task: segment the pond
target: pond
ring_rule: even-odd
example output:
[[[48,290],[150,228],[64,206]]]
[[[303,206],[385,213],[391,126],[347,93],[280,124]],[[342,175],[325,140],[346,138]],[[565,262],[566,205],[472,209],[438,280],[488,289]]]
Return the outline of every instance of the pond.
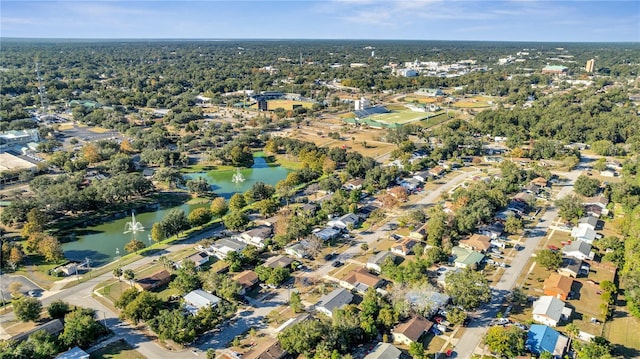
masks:
[[[120,256],[126,254],[124,247],[132,238],[132,233],[124,233],[127,223],[133,221],[130,216],[93,226],[78,228],[73,231],[78,239],[62,244],[66,258],[78,261],[83,261],[88,257],[91,261],[93,266],[103,265],[115,259],[117,255],[116,248]],[[274,185],[279,181],[285,178],[290,171],[284,167],[269,166],[263,157],[256,157],[252,168],[238,171],[244,180],[234,183],[233,179],[236,171],[216,171],[186,174],[185,179],[204,177],[211,186],[212,190],[218,195],[228,199],[235,193],[244,192],[257,182],[261,181],[268,184]],[[182,209],[187,214],[195,208],[207,206],[209,203],[185,204],[174,207],[162,208],[152,212],[136,213],[135,218],[145,230],[136,233],[136,237],[148,246],[151,242],[149,240],[150,230],[154,223],[159,222],[168,211],[174,208]]]

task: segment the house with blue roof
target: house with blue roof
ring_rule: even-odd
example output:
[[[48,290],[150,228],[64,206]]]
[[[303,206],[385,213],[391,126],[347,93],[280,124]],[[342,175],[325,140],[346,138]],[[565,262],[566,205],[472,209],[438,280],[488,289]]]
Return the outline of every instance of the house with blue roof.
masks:
[[[555,358],[562,358],[566,350],[568,343],[568,338],[552,328],[546,325],[536,324],[532,324],[527,334],[526,349],[539,356],[542,352],[548,352]]]

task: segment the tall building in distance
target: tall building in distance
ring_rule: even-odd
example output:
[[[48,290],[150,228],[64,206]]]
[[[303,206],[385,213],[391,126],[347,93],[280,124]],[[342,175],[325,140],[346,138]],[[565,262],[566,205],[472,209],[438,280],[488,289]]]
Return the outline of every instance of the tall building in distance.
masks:
[[[585,69],[586,72],[590,73],[594,72],[595,66],[595,60],[593,59],[591,59],[586,62]]]

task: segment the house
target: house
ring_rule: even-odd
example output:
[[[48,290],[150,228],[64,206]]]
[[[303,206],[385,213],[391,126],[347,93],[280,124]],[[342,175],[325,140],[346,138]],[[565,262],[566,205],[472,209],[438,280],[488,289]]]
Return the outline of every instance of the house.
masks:
[[[593,259],[594,253],[591,252],[592,246],[591,244],[584,242],[580,240],[576,240],[562,248],[562,254],[566,256],[570,256],[582,260]]]
[[[491,224],[480,229],[480,234],[487,236],[491,239],[495,239],[503,235],[505,229],[505,225],[503,223],[499,222],[495,222]]]
[[[447,275],[460,272],[462,269],[455,267],[451,267],[441,266],[437,272],[436,271],[437,275],[436,281],[438,285],[444,288],[446,284],[445,281]]]
[[[591,204],[592,205],[586,205],[585,208],[585,214],[589,216],[593,216],[599,218],[604,214],[606,215],[609,211],[606,209],[601,208],[600,206]]]
[[[401,243],[396,245],[391,248],[391,252],[395,254],[404,256],[408,255],[413,252],[413,247],[419,242],[415,240],[410,238],[405,238]]]
[[[306,250],[302,242],[298,242],[293,244],[286,247],[285,248],[285,253],[295,257],[297,257],[301,259],[304,258],[309,257],[309,255]]]
[[[542,296],[533,303],[533,320],[551,327],[556,327],[561,320],[567,320],[570,316],[572,312],[571,308],[565,307],[565,303],[556,297],[550,296]]]
[[[415,173],[413,176],[413,178],[421,182],[427,182],[433,176],[428,172],[430,171],[422,171]]]
[[[520,216],[527,212],[527,204],[521,201],[513,200],[512,200],[508,202],[507,210],[517,213],[519,217]]]
[[[352,213],[348,213],[336,219],[332,220],[327,223],[327,226],[331,227],[335,227],[341,229],[346,229],[350,227],[356,227],[360,221],[360,217]]]
[[[342,286],[350,290],[354,290],[354,289],[360,293],[364,293],[370,288],[376,289],[384,282],[381,278],[376,275],[371,273],[365,268],[361,267],[353,271],[342,279],[339,283]]]
[[[558,269],[558,273],[562,274],[562,275],[570,277],[575,278],[580,275],[582,264],[582,260],[574,257],[564,257],[561,265]]]
[[[434,323],[419,316],[414,316],[409,320],[394,327],[391,331],[394,343],[403,344],[408,346],[412,343],[417,342],[424,333],[431,329]]]
[[[217,241],[209,247],[215,256],[220,259],[225,259],[229,252],[241,252],[247,245],[235,239],[231,238],[222,238]]]
[[[259,248],[265,248],[265,241],[271,237],[273,233],[273,227],[264,225],[266,226],[259,226],[246,231],[241,233],[237,239],[247,244],[249,244]]]
[[[502,221],[506,221],[510,216],[518,218],[520,217],[520,214],[519,214],[514,211],[507,209],[508,210],[504,210],[497,212],[494,218],[497,220]]]
[[[437,166],[433,168],[428,170],[428,173],[432,176],[438,178],[445,174],[445,170],[444,168],[440,166]]]
[[[245,270],[233,276],[233,280],[240,284],[241,288],[240,294],[243,295],[259,282],[258,275],[254,271],[250,270]]]
[[[548,352],[555,358],[562,358],[565,353],[569,339],[552,328],[548,326],[539,324],[532,324],[528,332],[526,343],[526,348],[533,353],[540,356],[544,352]]]
[[[282,349],[279,341],[274,339],[275,340],[270,340],[252,348],[241,356],[244,359],[281,359],[287,357],[287,352]]]
[[[358,209],[358,215],[364,219],[368,218],[371,214],[373,212],[381,208],[377,206],[372,204],[368,204],[364,206],[363,206]]]
[[[579,219],[578,224],[579,227],[587,227],[594,231],[600,228],[599,223],[599,219],[595,217],[591,216],[587,216]]]
[[[416,229],[412,230],[409,234],[409,237],[415,239],[419,241],[426,239],[427,235],[427,223],[424,223]]]
[[[600,176],[605,177],[615,177],[617,176],[617,172],[611,169],[606,169],[602,171],[600,171]]]
[[[294,261],[293,259],[288,257],[284,255],[277,255],[268,258],[263,265],[265,267],[274,269],[275,268],[289,268],[292,264]]]
[[[77,263],[73,262],[71,262],[63,266],[57,268],[57,271],[62,272],[65,276],[69,276],[78,273],[78,267]]]
[[[142,291],[146,291],[154,289],[160,287],[169,283],[171,279],[171,274],[166,270],[162,270],[155,273],[148,277],[142,278],[135,281],[134,285],[138,290]]]
[[[343,186],[346,190],[355,190],[362,189],[364,181],[364,179],[358,179],[352,179],[346,182]]]
[[[513,200],[524,203],[526,205],[533,203],[534,199],[534,195],[524,192],[518,192],[513,198]]]
[[[609,201],[605,196],[599,195],[598,196],[590,197],[585,198],[582,203],[584,206],[595,205],[603,209],[605,209],[609,202]]]
[[[380,273],[381,271],[381,267],[388,258],[394,262],[396,258],[395,255],[388,251],[381,251],[376,254],[371,256],[368,260],[366,264],[366,268],[375,272]]]
[[[341,309],[350,303],[354,298],[353,294],[349,291],[343,288],[339,288],[332,291],[332,292],[322,296],[316,304],[315,308],[319,311],[332,318],[334,310]]]
[[[549,296],[553,296],[564,301],[569,295],[573,283],[573,279],[569,277],[564,276],[558,273],[552,273],[544,282],[543,289],[543,293]]]
[[[192,261],[194,264],[196,269],[198,269],[203,265],[209,262],[210,256],[203,252],[198,252],[188,257],[177,263],[176,264],[176,268],[179,269],[182,267],[182,263],[185,261]]]
[[[433,314],[439,310],[445,308],[450,303],[451,297],[432,288],[424,288],[412,289],[405,294],[405,299],[411,308],[429,308],[431,313],[424,313],[425,315],[429,315]]]
[[[588,225],[579,225],[572,228],[571,233],[571,237],[577,240],[590,244],[592,244],[598,234]]]
[[[476,269],[479,263],[481,263],[485,256],[481,253],[458,246],[452,247],[452,252],[454,259],[454,263],[455,267],[460,268],[469,268]]]
[[[208,307],[216,307],[221,300],[219,297],[200,289],[192,291],[183,296],[186,311],[187,310],[190,313],[195,315],[201,308]]]
[[[530,184],[522,188],[522,192],[532,195],[536,195],[541,191],[541,187],[535,184],[531,183]]]
[[[331,240],[336,238],[340,235],[341,231],[340,229],[335,228],[331,227],[327,227],[313,233],[316,237],[324,241],[326,241]]]
[[[317,209],[316,205],[312,203],[306,203],[296,208],[296,214],[308,217],[309,216],[313,216],[315,213]]]
[[[387,343],[379,342],[372,350],[371,352],[364,357],[364,359],[397,359],[401,358],[402,352],[397,348],[391,344]]]
[[[473,251],[484,252],[490,249],[491,245],[490,240],[491,240],[488,236],[477,234],[472,234],[469,238],[459,241],[459,246]]]
[[[542,188],[547,187],[548,185],[548,181],[543,177],[538,177],[530,181],[531,184],[534,184]]]
[[[150,179],[154,176],[155,172],[155,169],[147,167],[143,169],[142,173],[143,177],[148,178],[146,179]]]
[[[77,346],[55,357],[54,359],[89,359],[90,355],[86,352]]]
[[[410,179],[403,180],[400,184],[400,186],[409,192],[415,192],[417,189],[422,187],[422,182],[418,181],[419,180],[412,178],[408,178]],[[390,191],[391,195],[394,195],[395,191]]]

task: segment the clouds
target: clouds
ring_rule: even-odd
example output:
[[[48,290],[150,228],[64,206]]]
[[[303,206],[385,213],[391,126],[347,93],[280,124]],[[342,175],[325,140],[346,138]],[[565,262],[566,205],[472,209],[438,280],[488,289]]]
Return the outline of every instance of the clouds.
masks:
[[[348,38],[399,39],[535,41],[640,41],[640,1],[544,1],[522,0],[496,1],[421,0],[405,1],[383,0],[300,0],[296,1],[258,0],[234,1],[228,0],[172,1],[57,1],[3,0],[3,10],[1,15],[2,37],[164,38]]]

